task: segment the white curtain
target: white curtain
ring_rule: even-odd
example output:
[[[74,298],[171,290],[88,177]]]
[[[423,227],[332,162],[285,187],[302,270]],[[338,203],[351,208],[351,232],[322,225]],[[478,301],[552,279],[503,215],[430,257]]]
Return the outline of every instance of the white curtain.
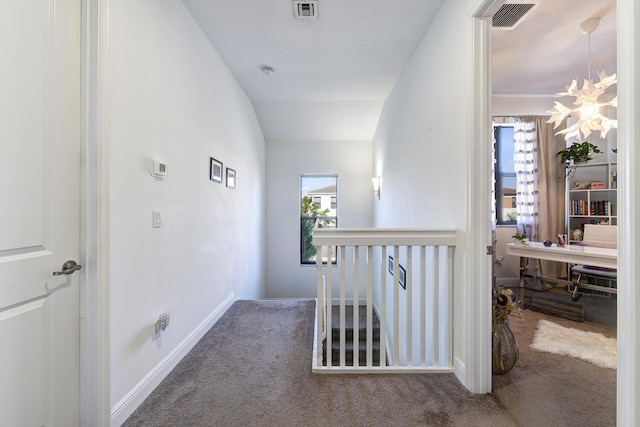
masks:
[[[538,171],[538,144],[535,118],[523,116],[516,119],[514,125],[514,168],[516,175],[516,202],[517,228],[519,233],[526,232],[530,240],[537,241],[539,236]]]

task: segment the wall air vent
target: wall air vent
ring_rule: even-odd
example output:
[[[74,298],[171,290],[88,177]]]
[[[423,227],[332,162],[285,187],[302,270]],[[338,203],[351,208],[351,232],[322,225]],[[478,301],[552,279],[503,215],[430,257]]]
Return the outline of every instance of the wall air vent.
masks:
[[[317,4],[317,0],[293,0],[294,15],[296,19],[315,19],[318,17]]]
[[[502,5],[500,9],[492,16],[492,24],[494,29],[507,30],[512,30],[516,28],[533,9],[537,6],[537,2],[533,1],[523,2],[508,2]]]

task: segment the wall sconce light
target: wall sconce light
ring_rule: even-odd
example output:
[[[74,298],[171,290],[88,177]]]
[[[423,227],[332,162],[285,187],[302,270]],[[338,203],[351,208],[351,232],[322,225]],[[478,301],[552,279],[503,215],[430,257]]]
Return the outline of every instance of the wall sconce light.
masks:
[[[372,178],[372,182],[374,193],[374,195],[378,198],[376,199],[380,199],[380,178],[379,176],[377,177]]]

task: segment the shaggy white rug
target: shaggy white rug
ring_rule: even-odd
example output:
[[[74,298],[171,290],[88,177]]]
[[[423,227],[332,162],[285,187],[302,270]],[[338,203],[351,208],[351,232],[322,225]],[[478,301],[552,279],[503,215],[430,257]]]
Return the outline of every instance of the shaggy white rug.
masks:
[[[593,332],[589,332],[561,326],[549,321],[544,320],[540,320],[531,345],[532,348],[541,351],[575,357],[605,368],[616,369],[617,363],[617,347],[616,338],[608,338],[601,334]]]

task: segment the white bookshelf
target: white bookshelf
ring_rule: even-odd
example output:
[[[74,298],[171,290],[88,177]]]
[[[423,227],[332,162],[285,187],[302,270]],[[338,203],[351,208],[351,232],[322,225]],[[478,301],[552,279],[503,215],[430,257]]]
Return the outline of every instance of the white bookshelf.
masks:
[[[567,215],[567,232],[570,243],[576,243],[573,237],[574,230],[578,229],[583,230],[585,223],[617,225],[617,162],[594,162],[574,165],[568,168],[567,183],[566,211]],[[595,183],[601,183],[600,187]]]

